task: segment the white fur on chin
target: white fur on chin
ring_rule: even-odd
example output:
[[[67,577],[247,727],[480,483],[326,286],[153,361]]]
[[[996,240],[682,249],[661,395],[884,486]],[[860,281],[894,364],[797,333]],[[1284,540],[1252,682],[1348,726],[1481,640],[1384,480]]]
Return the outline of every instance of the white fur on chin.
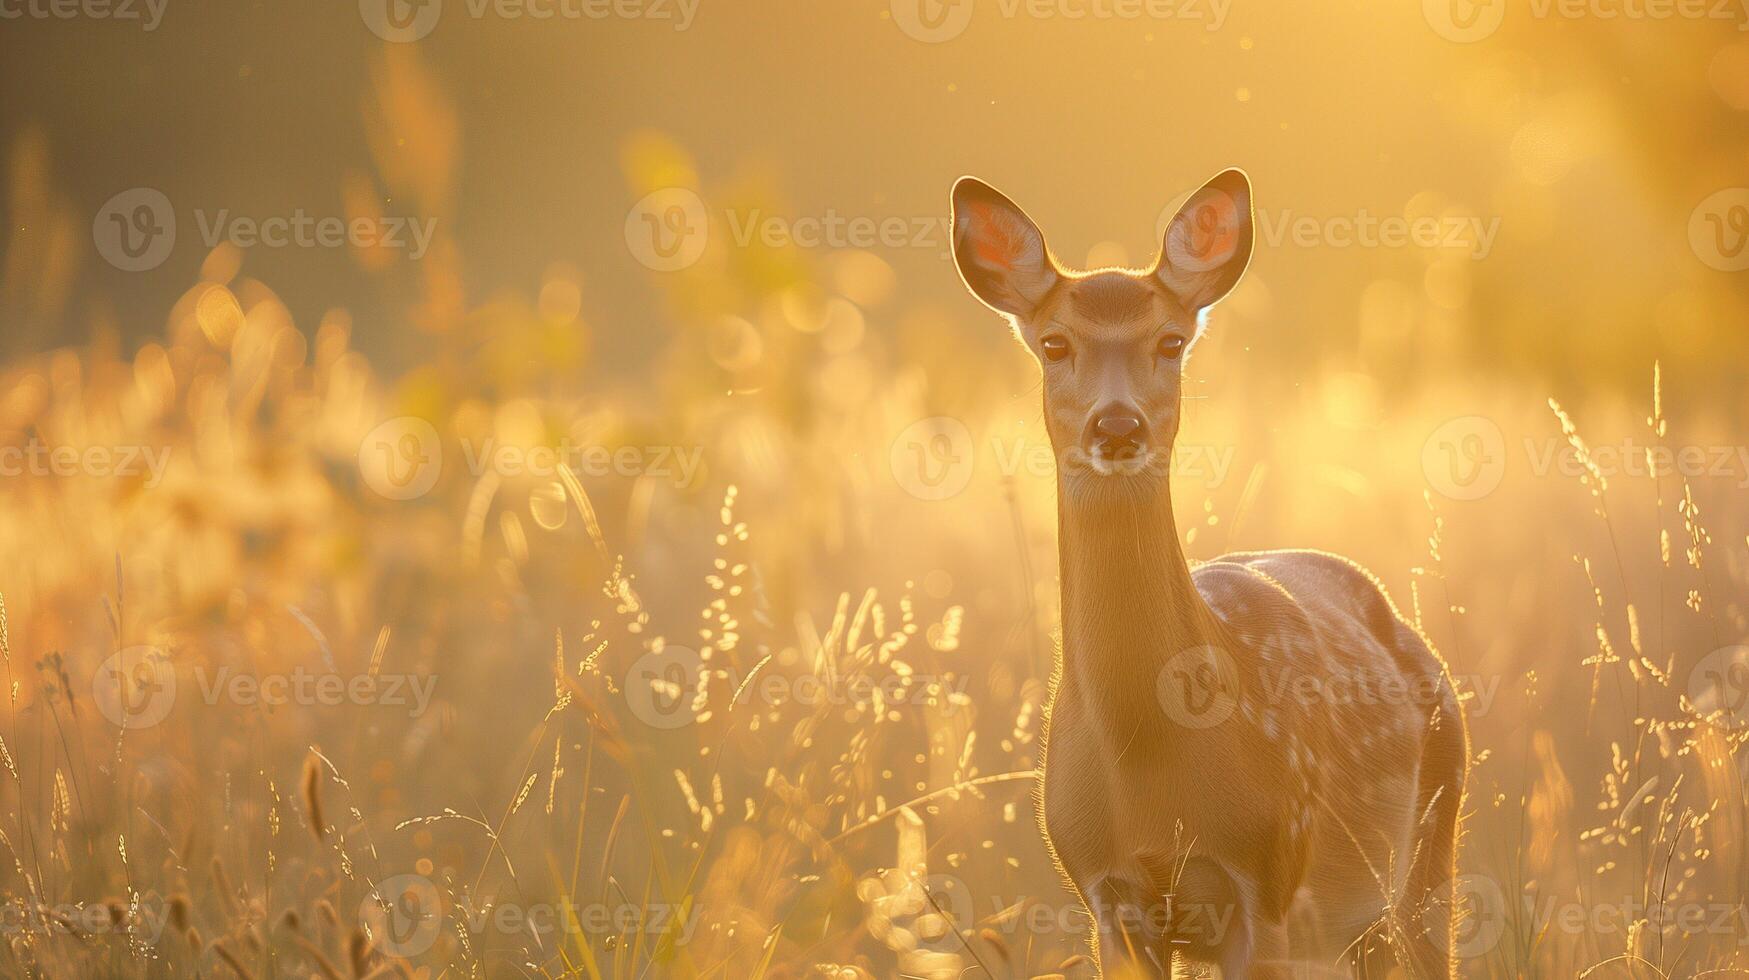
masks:
[[[1135,476],[1150,471],[1158,458],[1158,454],[1151,450],[1144,454],[1133,458],[1118,460],[1107,459],[1095,454],[1090,454],[1088,458],[1094,472],[1101,476]]]

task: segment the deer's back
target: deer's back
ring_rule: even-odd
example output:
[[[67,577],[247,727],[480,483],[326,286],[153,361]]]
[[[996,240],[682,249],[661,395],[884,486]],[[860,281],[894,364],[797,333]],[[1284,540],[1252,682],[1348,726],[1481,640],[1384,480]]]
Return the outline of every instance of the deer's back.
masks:
[[[1309,549],[1231,553],[1195,568],[1192,576],[1209,607],[1233,630],[1239,643],[1288,648],[1319,660],[1288,665],[1302,669],[1346,670],[1354,680],[1367,679],[1371,674],[1393,672],[1404,679],[1428,683],[1445,678],[1444,665],[1416,630],[1403,619],[1377,579],[1363,567],[1341,556]]]
[[[1213,612],[1223,621],[1236,648],[1230,652],[1240,676],[1240,736],[1257,740],[1266,751],[1286,745],[1291,768],[1302,771],[1326,796],[1338,794],[1365,799],[1379,792],[1377,783],[1406,769],[1411,778],[1430,722],[1440,711],[1455,717],[1458,703],[1443,664],[1418,632],[1401,617],[1377,580],[1359,565],[1335,555],[1311,551],[1235,553],[1196,568],[1192,577]]]
[[[1286,851],[1304,855],[1303,888],[1325,918],[1351,917],[1363,926],[1386,899],[1373,871],[1406,868],[1414,820],[1415,789],[1425,740],[1442,717],[1458,724],[1458,702],[1444,665],[1423,638],[1398,612],[1376,579],[1357,564],[1335,555],[1310,551],[1234,553],[1199,567],[1192,574],[1199,590],[1233,635],[1242,672],[1243,705],[1238,729],[1264,753],[1286,755],[1295,808]],[[1355,923],[1326,921],[1322,925],[1345,933]]]

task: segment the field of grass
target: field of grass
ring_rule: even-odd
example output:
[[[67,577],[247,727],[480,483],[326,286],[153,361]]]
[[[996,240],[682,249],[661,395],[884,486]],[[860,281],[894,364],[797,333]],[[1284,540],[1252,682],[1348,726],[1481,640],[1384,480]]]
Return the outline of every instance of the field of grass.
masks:
[[[343,309],[302,323],[223,246],[143,346],[100,338],[0,364],[0,441],[20,467],[0,481],[0,650],[9,693],[0,712],[0,872],[7,975],[281,977],[1088,977],[1085,915],[1056,879],[1032,813],[1033,775],[1057,629],[1054,491],[1031,366],[978,308],[917,308],[880,254],[847,250],[804,262],[780,250],[717,254],[661,284],[670,307],[646,363],[606,355],[611,325],[590,322],[587,284],[555,267],[535,295],[464,305],[438,282],[391,323],[358,323]],[[1250,285],[1220,309],[1196,358],[1175,498],[1192,557],[1258,547],[1319,547],[1347,554],[1374,570],[1449,660],[1464,690],[1474,750],[1461,855],[1466,976],[1682,977],[1749,973],[1743,741],[1749,726],[1749,515],[1741,391],[1700,390],[1648,356],[1638,392],[1493,379],[1459,360],[1417,364],[1413,391],[1364,356],[1301,367],[1251,356],[1289,317]],[[1443,312],[1415,279],[1398,289],[1390,364],[1409,363]],[[360,351],[362,331],[430,330],[421,362],[388,375]],[[627,151],[633,197],[685,169],[658,140]]]

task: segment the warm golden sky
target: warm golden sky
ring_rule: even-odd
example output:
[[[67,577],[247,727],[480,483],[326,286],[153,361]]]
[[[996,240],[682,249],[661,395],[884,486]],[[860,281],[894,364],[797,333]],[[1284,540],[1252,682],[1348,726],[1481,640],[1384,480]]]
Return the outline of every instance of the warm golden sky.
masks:
[[[1607,17],[1616,0],[1584,4],[1294,3],[1277,0],[1014,0],[799,2],[625,0],[626,18],[578,0],[445,0],[422,39],[388,44],[368,27],[375,4],[142,5],[139,21],[21,16],[0,23],[1,123],[9,148],[30,132],[45,138],[54,188],[79,230],[113,193],[142,185],[164,191],[185,225],[175,254],[153,273],[118,273],[85,249],[81,284],[63,319],[78,330],[104,305],[128,333],[154,331],[203,258],[196,215],[342,214],[348,179],[393,183],[372,153],[373,78],[412,73],[429,81],[434,100],[381,129],[394,135],[438,108],[445,202],[387,201],[387,213],[427,212],[459,246],[470,299],[535,290],[549,262],[573,265],[585,287],[584,312],[597,324],[647,325],[661,316],[660,291],[623,243],[624,216],[637,198],[621,162],[627,138],[653,129],[687,150],[714,221],[838,216],[925,223],[942,216],[953,177],[979,173],[1034,212],[1065,262],[1150,258],[1159,209],[1221,167],[1240,164],[1254,175],[1264,229],[1253,298],[1268,297],[1274,346],[1296,357],[1362,357],[1373,333],[1435,342],[1438,354],[1557,376],[1591,362],[1613,381],[1639,384],[1653,355],[1678,364],[1744,309],[1743,279],[1698,262],[1687,244],[1693,210],[1712,194],[1745,182],[1744,106],[1749,106],[1749,16],[1729,7],[1700,19]],[[396,278],[368,273],[343,250],[253,249],[246,270],[278,288],[301,321],[341,304],[370,317]],[[909,298],[966,313],[937,239],[879,248]],[[1466,251],[1349,242],[1372,219],[1435,215],[1444,234],[1483,233]]]

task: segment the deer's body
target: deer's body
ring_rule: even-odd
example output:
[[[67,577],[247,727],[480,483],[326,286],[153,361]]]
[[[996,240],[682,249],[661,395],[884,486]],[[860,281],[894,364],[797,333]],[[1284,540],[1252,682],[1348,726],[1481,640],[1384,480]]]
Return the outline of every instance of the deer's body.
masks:
[[[1462,715],[1446,667],[1368,573],[1342,558],[1312,551],[1234,554],[1191,569],[1178,541],[1163,463],[1178,428],[1179,364],[1207,309],[1238,281],[1251,250],[1249,182],[1231,170],[1210,183],[1175,220],[1156,270],[1069,274],[1056,267],[1031,221],[993,190],[968,178],[955,189],[955,254],[971,291],[1011,320],[1044,364],[1047,426],[1058,452],[1063,639],[1048,724],[1040,813],[1054,857],[1093,915],[1097,955],[1106,976],[1166,975],[1173,955],[1221,966],[1225,978],[1289,975],[1289,963],[1352,963],[1370,930],[1416,979],[1450,976],[1451,885],[1467,751]]]

